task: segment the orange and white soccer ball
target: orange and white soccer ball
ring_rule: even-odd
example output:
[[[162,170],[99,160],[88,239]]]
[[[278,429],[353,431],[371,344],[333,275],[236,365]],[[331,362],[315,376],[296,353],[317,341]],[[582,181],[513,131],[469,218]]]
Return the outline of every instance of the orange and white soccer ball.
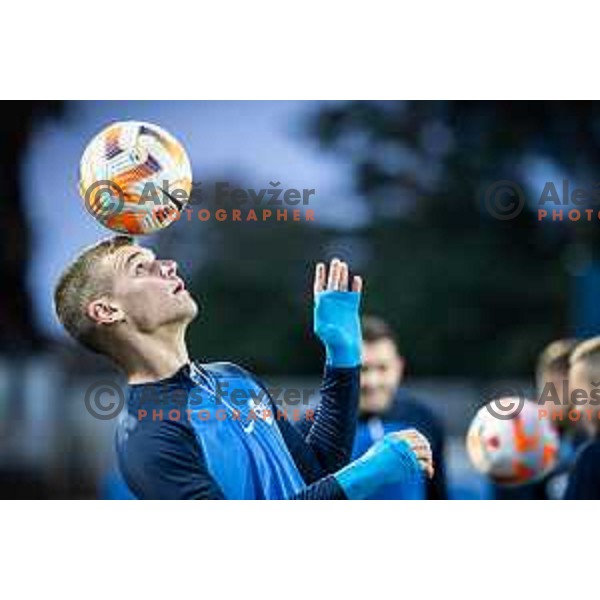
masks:
[[[469,456],[475,468],[498,484],[514,486],[532,482],[541,478],[553,468],[556,463],[559,445],[558,436],[550,421],[539,416],[539,407],[534,401],[515,398],[504,398],[491,402],[480,409],[474,418],[468,431],[466,443]],[[497,410],[498,402],[503,406],[523,406],[510,419]]]
[[[86,208],[102,225],[116,232],[138,235],[151,233],[166,227],[176,220],[189,200],[192,187],[192,171],[188,156],[182,145],[170,133],[153,124],[135,121],[126,121],[111,124],[95,136],[85,149],[80,162],[80,192],[84,200]]]

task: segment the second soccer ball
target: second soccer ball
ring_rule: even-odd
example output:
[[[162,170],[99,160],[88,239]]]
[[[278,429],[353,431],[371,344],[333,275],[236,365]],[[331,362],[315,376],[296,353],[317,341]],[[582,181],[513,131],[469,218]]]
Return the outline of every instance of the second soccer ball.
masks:
[[[497,484],[514,486],[532,482],[541,478],[555,465],[559,443],[557,434],[551,423],[545,418],[540,418],[539,406],[534,401],[515,398],[505,398],[501,400],[496,400],[481,408],[475,416],[470,426],[467,437],[467,450],[471,461],[477,470],[486,475]],[[520,406],[522,402],[522,408],[509,418],[500,418],[493,406],[502,401],[505,405]]]

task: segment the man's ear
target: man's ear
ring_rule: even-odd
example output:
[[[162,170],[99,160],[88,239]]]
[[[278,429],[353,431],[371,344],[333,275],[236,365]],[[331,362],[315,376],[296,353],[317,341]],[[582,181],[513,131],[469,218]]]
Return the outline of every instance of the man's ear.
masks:
[[[118,305],[106,297],[102,297],[92,301],[88,305],[86,311],[88,317],[97,324],[114,324],[125,320],[125,314]]]

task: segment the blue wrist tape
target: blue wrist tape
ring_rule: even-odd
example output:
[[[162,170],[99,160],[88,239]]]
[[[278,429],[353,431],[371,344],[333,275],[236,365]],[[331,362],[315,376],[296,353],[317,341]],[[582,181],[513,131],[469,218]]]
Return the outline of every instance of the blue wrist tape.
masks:
[[[419,461],[408,443],[389,434],[376,443],[361,457],[339,471],[334,476],[344,491],[348,499],[364,499],[374,494],[383,486],[391,484],[412,483],[424,477]]]
[[[335,367],[355,367],[361,364],[361,348],[362,342],[359,310],[361,293],[357,292],[325,291],[316,294],[314,308],[314,331],[323,343],[326,350],[326,364]]]

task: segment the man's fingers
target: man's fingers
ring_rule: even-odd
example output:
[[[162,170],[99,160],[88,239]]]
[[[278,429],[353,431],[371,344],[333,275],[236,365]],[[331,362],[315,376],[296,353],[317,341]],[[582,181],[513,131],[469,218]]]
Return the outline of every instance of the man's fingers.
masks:
[[[315,294],[325,291],[347,291],[350,289],[354,292],[362,293],[363,285],[363,279],[359,276],[353,276],[351,284],[348,264],[336,258],[331,260],[328,270],[325,263],[320,262],[316,265],[314,283],[313,289]]]
[[[430,478],[433,478],[435,471],[433,465],[431,461],[420,461],[420,463],[427,476]]]
[[[399,439],[403,439],[422,442],[426,444],[430,444],[425,436],[415,429],[407,429],[405,430],[401,430],[396,432],[395,431],[393,435]]]
[[[335,257],[330,263],[328,280],[327,283],[327,291],[337,290],[339,285],[340,271],[340,261]]]
[[[410,444],[411,447],[417,458],[422,459],[432,459],[432,454],[430,448],[425,446],[421,445]]]
[[[341,262],[340,267],[339,291],[348,291],[349,270],[347,263]]]
[[[395,432],[391,435],[397,439],[402,440],[408,444],[417,460],[421,468],[430,479],[434,474],[434,469],[432,452],[430,444],[426,437],[415,429],[407,429]]]
[[[396,437],[405,441],[411,448],[417,459],[425,464],[431,464],[433,460],[431,447],[428,440],[420,433],[416,430],[410,429],[394,433]],[[424,467],[426,471],[428,470]]]
[[[314,289],[314,294],[319,293],[323,291],[325,287],[326,275],[326,269],[324,263],[318,263],[315,268]]]
[[[433,477],[435,471],[432,456],[423,456],[416,453],[417,459],[422,469],[427,475],[429,478]]]

